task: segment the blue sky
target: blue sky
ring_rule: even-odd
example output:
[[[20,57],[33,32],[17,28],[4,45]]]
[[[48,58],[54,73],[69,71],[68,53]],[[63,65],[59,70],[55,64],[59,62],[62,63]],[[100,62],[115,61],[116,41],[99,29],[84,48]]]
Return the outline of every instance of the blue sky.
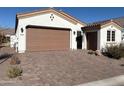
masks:
[[[98,7],[57,7],[59,8],[55,8],[63,11],[64,11],[69,14],[77,18],[78,19],[87,23],[89,23],[102,20],[113,18],[124,16],[124,8],[112,8],[114,7],[109,8],[101,7],[102,8]],[[30,11],[42,9],[42,7],[29,7],[31,8],[27,7],[0,7],[0,26],[4,27],[8,27],[13,28],[15,27],[15,19],[16,13],[30,12]]]

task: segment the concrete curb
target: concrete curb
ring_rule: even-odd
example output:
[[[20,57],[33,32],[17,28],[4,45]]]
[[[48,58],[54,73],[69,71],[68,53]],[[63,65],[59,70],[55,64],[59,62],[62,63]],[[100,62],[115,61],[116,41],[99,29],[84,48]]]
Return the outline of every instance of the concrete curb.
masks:
[[[124,75],[122,75],[114,77],[101,80],[90,82],[78,85],[79,86],[123,86],[124,84]]]

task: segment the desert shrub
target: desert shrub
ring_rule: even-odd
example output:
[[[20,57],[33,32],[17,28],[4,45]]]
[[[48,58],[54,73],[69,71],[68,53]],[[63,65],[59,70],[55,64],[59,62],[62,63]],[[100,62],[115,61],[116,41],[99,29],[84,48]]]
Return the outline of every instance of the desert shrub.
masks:
[[[12,65],[19,64],[20,64],[21,61],[20,60],[16,54],[14,54],[11,58],[10,64]]]
[[[9,40],[3,33],[2,38],[2,43],[6,43],[10,41]]]
[[[120,48],[121,56],[124,57],[124,45],[120,45],[119,50]]]
[[[3,59],[8,58],[12,55],[11,54],[5,53],[1,54],[0,55],[0,60]]]
[[[7,76],[10,78],[15,78],[22,75],[23,70],[20,68],[16,66],[17,67],[10,67],[7,71]]]
[[[123,54],[124,50],[124,47],[120,45],[112,45],[114,46],[110,45],[112,46],[106,46],[106,50],[103,54],[106,56],[111,57],[109,58],[120,59],[122,57],[124,57],[124,52]]]

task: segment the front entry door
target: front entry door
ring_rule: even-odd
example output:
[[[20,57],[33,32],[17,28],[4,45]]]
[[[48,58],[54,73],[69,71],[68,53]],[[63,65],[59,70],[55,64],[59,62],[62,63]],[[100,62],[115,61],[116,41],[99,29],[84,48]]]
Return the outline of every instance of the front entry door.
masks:
[[[90,50],[95,50],[93,51],[97,50],[97,32],[88,32],[86,33],[87,41],[87,49]]]

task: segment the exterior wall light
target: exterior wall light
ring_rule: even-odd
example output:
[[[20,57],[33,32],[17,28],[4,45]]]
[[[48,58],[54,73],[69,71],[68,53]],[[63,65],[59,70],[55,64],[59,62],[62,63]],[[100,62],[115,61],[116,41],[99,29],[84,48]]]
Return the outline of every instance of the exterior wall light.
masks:
[[[73,34],[75,35],[76,32],[74,30]]]
[[[24,31],[23,27],[22,29],[21,27],[21,33],[25,32]]]

